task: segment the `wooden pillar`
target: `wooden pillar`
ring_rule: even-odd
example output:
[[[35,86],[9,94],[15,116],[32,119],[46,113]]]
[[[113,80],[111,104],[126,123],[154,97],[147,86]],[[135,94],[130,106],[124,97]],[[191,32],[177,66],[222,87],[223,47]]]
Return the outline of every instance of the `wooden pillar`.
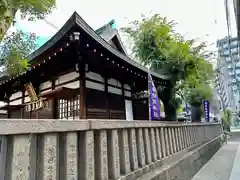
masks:
[[[109,100],[108,85],[108,78],[106,74],[104,77],[104,84],[106,96],[106,107],[107,115],[107,119],[110,119],[110,111]]]
[[[24,104],[25,98],[25,90],[23,87],[22,91],[22,95],[21,104]],[[23,120],[24,116],[25,107],[24,105],[21,109],[21,117]]]
[[[36,83],[36,92],[38,98],[40,94],[40,83],[38,83],[40,82]],[[39,110],[36,110],[36,119],[39,119]]]
[[[52,109],[52,118],[55,119],[59,118],[58,111],[58,100],[55,98],[51,99],[49,102],[51,103]],[[56,81],[55,77],[53,80],[52,78],[52,90],[54,90],[56,86],[55,83],[55,79]]]
[[[125,106],[125,96],[124,83],[122,81],[121,83],[122,97],[124,102],[124,106]],[[126,108],[124,107],[125,120],[126,120]]]
[[[81,63],[80,65],[79,63],[80,83],[80,94],[79,105],[80,103],[79,117],[80,119],[84,119],[88,118],[86,116],[86,78],[85,63]]]
[[[135,86],[136,85],[131,85],[131,92],[132,106],[133,116],[133,120],[136,120],[136,109],[135,104],[134,93],[136,93]]]
[[[10,103],[10,96],[8,96],[7,99],[7,118],[11,118],[11,114]]]

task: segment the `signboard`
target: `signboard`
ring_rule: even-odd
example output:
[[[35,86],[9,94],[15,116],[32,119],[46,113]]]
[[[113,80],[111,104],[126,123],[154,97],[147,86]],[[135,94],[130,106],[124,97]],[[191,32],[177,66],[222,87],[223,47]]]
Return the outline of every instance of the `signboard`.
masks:
[[[203,100],[204,113],[205,117],[205,121],[208,122],[209,122],[210,118],[210,115],[209,108],[210,110],[209,105],[209,101],[205,100],[204,102]]]
[[[151,74],[149,74],[149,119],[152,120],[160,120],[160,105],[157,93],[157,91],[152,79]]]

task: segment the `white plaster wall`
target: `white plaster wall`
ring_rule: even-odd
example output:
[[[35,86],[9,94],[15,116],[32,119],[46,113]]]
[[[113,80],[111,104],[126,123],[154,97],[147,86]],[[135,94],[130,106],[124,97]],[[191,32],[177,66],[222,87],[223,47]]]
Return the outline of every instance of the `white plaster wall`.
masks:
[[[130,100],[125,100],[125,108],[126,116],[126,120],[130,120],[129,121],[133,120],[133,114],[132,101]]]
[[[10,102],[10,105],[17,105],[22,104],[21,101],[22,103],[22,99],[20,99]]]
[[[102,84],[90,81],[87,80],[86,83],[86,87],[92,89],[99,90],[100,91],[104,91],[105,89],[104,84]]]
[[[130,97],[131,97],[131,93],[132,92],[128,91],[125,90],[124,92],[125,96]]]
[[[121,89],[121,83],[115,79],[111,78],[112,79],[108,79],[108,84],[120,87]]]
[[[66,74],[59,77],[55,82],[56,85],[60,84],[73,79],[79,77],[79,73],[75,72],[71,72],[71,73]]]
[[[124,84],[124,89],[126,89],[130,91],[131,91],[131,87],[127,84]]]
[[[20,91],[18,92],[17,92],[13,94],[10,96],[10,100],[12,100],[18,98],[22,96],[22,92]]]
[[[40,84],[40,90],[48,88],[51,88],[52,84],[51,81],[47,81],[45,82]]]
[[[109,86],[108,87],[108,92],[111,93],[115,94],[122,95],[122,90],[120,89]]]
[[[92,72],[88,72],[87,74],[86,72],[86,77],[92,79],[99,81],[104,83],[104,79],[100,74]]]
[[[48,90],[41,91],[40,94],[41,94],[52,91],[52,89],[46,89]]]
[[[80,87],[80,83],[77,79],[77,81],[75,81],[71,83],[66,84],[56,87],[58,88],[63,87],[75,89]]]
[[[3,114],[7,113],[7,110],[0,110],[0,113]]]

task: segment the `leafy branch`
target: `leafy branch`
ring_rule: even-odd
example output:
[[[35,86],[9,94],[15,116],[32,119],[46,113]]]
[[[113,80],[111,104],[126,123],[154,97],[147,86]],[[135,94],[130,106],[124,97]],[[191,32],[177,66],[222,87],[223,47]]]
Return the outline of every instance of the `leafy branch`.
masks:
[[[24,71],[28,68],[29,65],[27,57],[29,54],[37,48],[37,44],[36,43],[37,37],[33,34],[27,34],[19,30],[15,32],[14,32],[3,39],[2,43],[0,45],[0,65],[6,69],[9,75],[13,75],[18,74]]]

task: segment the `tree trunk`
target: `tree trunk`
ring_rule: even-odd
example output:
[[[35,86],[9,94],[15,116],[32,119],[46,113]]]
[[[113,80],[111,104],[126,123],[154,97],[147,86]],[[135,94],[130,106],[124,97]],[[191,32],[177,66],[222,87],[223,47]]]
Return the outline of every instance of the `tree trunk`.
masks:
[[[162,101],[164,106],[165,116],[165,120],[168,121],[176,121],[177,119],[177,112],[176,112],[177,110],[175,106],[173,105],[168,101]]]
[[[160,90],[158,87],[158,96],[162,101],[164,106],[165,116],[164,120],[169,121],[176,121],[177,119],[177,108],[170,102],[175,95],[173,92],[173,88],[174,87],[170,86],[166,88],[163,89],[165,90]]]
[[[8,9],[6,13],[5,13],[3,17],[0,17],[0,41],[1,41],[8,30],[13,22],[15,15],[17,11],[17,9]]]
[[[201,106],[202,105],[191,105],[191,118],[192,122],[201,122],[202,113]]]

